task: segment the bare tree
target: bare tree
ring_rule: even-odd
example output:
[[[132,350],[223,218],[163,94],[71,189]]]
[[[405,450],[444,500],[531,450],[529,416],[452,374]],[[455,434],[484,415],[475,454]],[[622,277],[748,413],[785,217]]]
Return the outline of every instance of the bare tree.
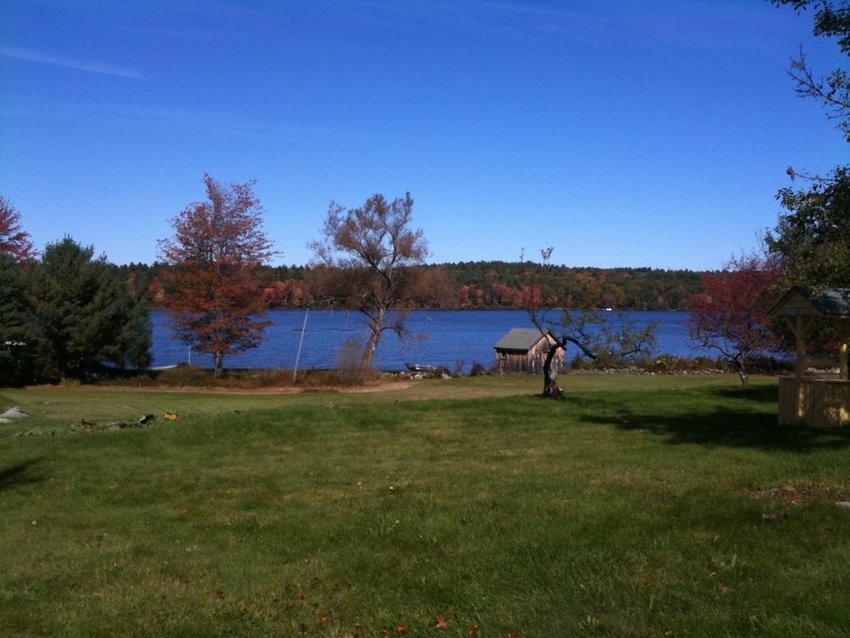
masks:
[[[656,321],[642,326],[621,313],[616,314],[617,324],[616,328],[608,317],[609,313],[603,313],[586,310],[575,312],[559,307],[559,296],[552,291],[542,290],[540,286],[532,285],[526,289],[523,304],[532,323],[540,330],[541,334],[550,338],[550,346],[544,361],[543,370],[544,376],[543,397],[557,399],[563,397],[564,391],[558,384],[557,353],[560,348],[566,352],[569,345],[573,345],[587,358],[598,361],[620,361],[638,356],[648,356],[654,348]],[[544,265],[548,264],[554,248],[548,247],[540,251]]]
[[[838,127],[843,133],[846,140],[850,142],[850,74],[843,68],[835,68],[825,78],[817,74],[809,64],[801,47],[798,56],[791,59],[788,72],[794,83],[797,94],[802,97],[811,98],[821,103],[827,110],[828,119],[838,120]],[[850,55],[850,3],[846,0],[771,0],[776,6],[789,5],[798,13],[811,9],[813,13],[813,34],[817,36],[835,38],[842,53]]]
[[[368,318],[368,337],[363,349],[360,364],[363,370],[371,367],[373,358],[383,332],[390,329],[403,338],[406,333],[405,326],[406,312],[400,308],[413,276],[411,266],[421,265],[429,254],[422,230],[412,228],[413,197],[409,193],[390,202],[381,194],[372,195],[361,208],[347,209],[335,203],[331,204],[322,230],[323,240],[312,242],[309,246],[313,249],[320,264],[328,265],[325,294],[330,292],[343,303],[360,311]]]

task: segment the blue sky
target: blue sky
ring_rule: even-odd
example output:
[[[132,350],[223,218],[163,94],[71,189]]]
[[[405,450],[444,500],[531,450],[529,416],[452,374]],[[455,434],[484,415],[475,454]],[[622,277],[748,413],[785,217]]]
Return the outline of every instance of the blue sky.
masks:
[[[847,159],[848,147],[818,104],[796,97],[785,69],[801,44],[813,64],[824,72],[847,63],[834,42],[811,37],[812,17],[759,0],[528,0],[293,0],[287,1],[169,0],[10,0],[0,4],[0,192],[15,204],[38,248],[67,234],[117,263],[154,261],[159,239],[171,236],[169,221],[191,202],[203,199],[203,173],[225,182],[257,180],[255,191],[265,207],[265,228],[281,254],[276,263],[305,264],[312,256],[306,244],[317,237],[331,200],[353,208],[378,191],[391,198],[413,193],[415,225],[425,230],[433,262],[538,259],[540,247],[555,246],[552,261],[574,266],[712,269],[753,246],[781,212],[774,193],[789,183],[786,166],[822,173]]]

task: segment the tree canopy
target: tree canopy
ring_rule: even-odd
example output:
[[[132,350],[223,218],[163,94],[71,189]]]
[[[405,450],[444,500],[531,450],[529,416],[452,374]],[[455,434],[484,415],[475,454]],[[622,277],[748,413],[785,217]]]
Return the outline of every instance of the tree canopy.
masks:
[[[832,70],[826,78],[822,78],[808,63],[804,51],[800,50],[798,57],[792,58],[789,74],[793,79],[798,96],[813,98],[821,103],[827,110],[829,118],[837,120],[838,128],[842,130],[846,139],[850,142],[850,76],[846,69],[838,68]],[[840,50],[850,56],[850,3],[845,0],[772,0],[775,5],[789,5],[799,12],[813,8],[813,35],[836,38]]]
[[[28,233],[22,229],[21,217],[15,206],[0,194],[0,254],[9,254],[16,262],[21,263],[36,258],[36,253]]]
[[[752,255],[730,260],[721,272],[703,274],[704,291],[692,297],[690,303],[689,333],[692,339],[702,347],[715,350],[725,359],[734,365],[744,387],[749,383],[749,361],[756,355],[775,351],[778,347],[778,341],[770,325],[769,311],[778,297],[777,285],[780,275],[776,259]]]
[[[842,166],[833,170],[827,178],[814,180],[808,188],[796,189],[789,187],[780,190],[777,197],[787,212],[780,215],[778,223],[774,231],[768,233],[767,242],[771,251],[784,257],[787,273],[793,283],[821,287],[827,286],[846,287],[850,281],[850,166]]]
[[[839,165],[826,176],[812,176],[788,168],[792,180],[801,177],[809,185],[802,188],[787,187],[780,190],[776,197],[787,212],[781,214],[776,228],[766,234],[768,249],[784,258],[788,283],[820,288],[825,286],[850,287],[850,165]],[[799,57],[792,60],[789,72],[799,95],[817,100],[828,109],[829,117],[836,120],[846,139],[850,142],[850,76],[844,68],[834,69],[824,81],[808,65],[802,50]],[[796,11],[814,10],[814,35],[836,38],[840,50],[850,58],[850,3],[846,0],[772,0],[777,5],[791,5]]]
[[[0,386],[22,384],[32,379],[32,364],[36,333],[33,328],[32,317],[27,306],[25,289],[21,269],[10,254],[0,252]]]
[[[69,236],[60,241],[47,245],[40,261],[27,270],[26,285],[28,300],[38,335],[38,354],[42,373],[48,377],[85,379],[108,363],[120,367],[147,367],[150,362],[151,329],[146,307],[130,294],[126,280],[116,277],[107,264],[105,257],[94,258],[94,247],[82,247]]]
[[[366,315],[368,319],[369,336],[362,352],[361,369],[369,369],[383,331],[390,329],[403,337],[405,313],[398,311],[415,275],[412,267],[423,263],[428,254],[427,245],[422,230],[412,228],[413,197],[408,192],[404,198],[398,198],[390,202],[381,194],[372,195],[360,208],[346,209],[335,203],[331,203],[322,231],[323,239],[310,244],[321,264],[336,271],[324,271],[324,290],[335,290],[340,298]]]
[[[161,301],[171,315],[173,327],[184,342],[197,351],[213,354],[216,376],[222,373],[224,356],[236,354],[257,346],[265,337],[265,330],[269,323],[261,318],[266,309],[259,268],[275,253],[262,227],[263,208],[253,192],[253,182],[225,185],[206,175],[204,179],[208,201],[192,203],[171,221],[174,237],[160,241],[160,257],[172,268],[164,269],[158,281],[162,289]]]

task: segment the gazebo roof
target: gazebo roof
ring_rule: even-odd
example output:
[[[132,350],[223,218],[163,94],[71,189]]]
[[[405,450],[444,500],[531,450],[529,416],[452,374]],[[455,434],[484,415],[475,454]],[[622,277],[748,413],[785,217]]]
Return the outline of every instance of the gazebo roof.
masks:
[[[850,318],[850,288],[828,288],[815,292],[808,288],[797,286],[788,291],[771,310],[771,315],[814,316],[820,316],[836,318]]]

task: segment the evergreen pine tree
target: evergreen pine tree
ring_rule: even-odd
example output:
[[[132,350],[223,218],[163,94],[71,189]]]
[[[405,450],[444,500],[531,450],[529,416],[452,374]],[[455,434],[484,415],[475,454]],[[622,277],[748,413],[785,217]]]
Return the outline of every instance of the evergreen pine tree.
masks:
[[[40,263],[31,269],[28,289],[30,302],[43,343],[41,361],[44,371],[52,377],[85,379],[108,363],[123,368],[128,366],[145,367],[150,361],[151,330],[146,308],[131,295],[126,282],[118,278],[103,257],[93,258],[94,247],[82,247],[69,237],[47,245]]]
[[[23,384],[31,380],[33,353],[36,341],[30,316],[27,309],[24,287],[20,267],[10,254],[0,252],[0,386],[9,386]]]

